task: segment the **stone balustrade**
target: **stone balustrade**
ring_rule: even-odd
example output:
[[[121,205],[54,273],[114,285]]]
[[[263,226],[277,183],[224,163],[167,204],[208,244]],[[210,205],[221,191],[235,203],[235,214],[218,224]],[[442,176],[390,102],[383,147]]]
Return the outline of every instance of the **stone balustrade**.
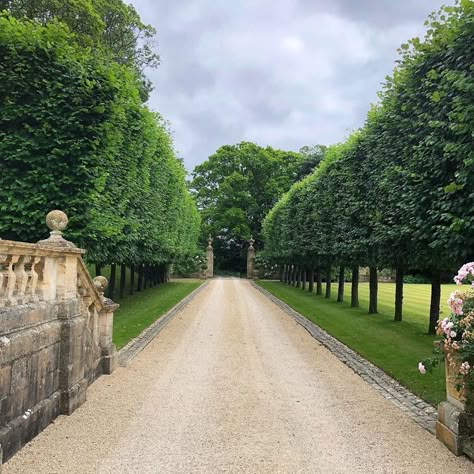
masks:
[[[59,210],[48,214],[46,222],[51,231],[50,237],[35,244],[0,240],[0,463],[10,457],[27,442],[44,428],[59,414],[70,414],[86,400],[87,388],[99,375],[111,373],[117,365],[118,358],[112,339],[113,315],[118,305],[103,296],[108,281],[103,277],[91,278],[81,256],[86,252],[63,238],[62,233],[67,223],[67,216]]]

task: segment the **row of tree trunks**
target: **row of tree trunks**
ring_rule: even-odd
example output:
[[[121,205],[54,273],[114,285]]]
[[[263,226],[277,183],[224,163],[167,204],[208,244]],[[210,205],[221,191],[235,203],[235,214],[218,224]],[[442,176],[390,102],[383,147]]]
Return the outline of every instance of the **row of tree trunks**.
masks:
[[[316,295],[322,295],[322,275],[321,268],[312,266],[309,267],[290,264],[284,264],[280,270],[280,281],[291,286],[297,287],[312,292],[316,291]],[[359,283],[359,267],[355,266],[352,270],[352,282],[351,307],[359,307],[358,293]],[[345,275],[345,266],[340,266],[339,272],[337,302],[344,302]],[[331,267],[327,267],[324,272],[326,282],[325,295],[326,299],[331,297]]]
[[[130,276],[128,284],[128,294],[133,295],[135,291],[141,291],[167,281],[168,280],[167,265],[130,265]],[[108,298],[113,299],[117,296],[123,300],[127,291],[127,264],[120,264],[119,288],[118,295],[116,294],[117,270],[116,264],[110,264],[110,274],[108,280],[108,287],[106,293]],[[102,265],[96,263],[95,268],[96,277],[102,274]]]
[[[320,267],[303,267],[295,265],[286,264],[282,266],[281,275],[281,281],[292,286],[300,287],[306,291],[306,283],[309,292],[314,292],[316,286],[316,295],[322,295],[322,273]],[[435,334],[437,322],[440,315],[441,281],[441,272],[436,271],[432,273],[431,282],[431,295],[428,334]],[[403,296],[405,268],[402,264],[396,268],[395,283],[395,298],[394,321],[402,321],[403,317]],[[369,314],[378,314],[378,276],[377,267],[371,266],[369,270]],[[360,306],[359,299],[359,267],[354,265],[352,269],[351,288],[351,308],[357,308]],[[337,302],[344,302],[345,267],[341,266],[339,270]],[[330,298],[331,294],[331,267],[325,268],[326,284],[325,298]]]

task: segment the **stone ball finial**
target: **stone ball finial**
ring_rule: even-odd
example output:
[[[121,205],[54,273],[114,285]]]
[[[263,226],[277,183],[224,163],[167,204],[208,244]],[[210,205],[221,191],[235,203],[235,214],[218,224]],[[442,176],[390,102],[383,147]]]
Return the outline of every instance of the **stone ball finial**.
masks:
[[[46,219],[46,223],[48,227],[52,232],[52,233],[61,234],[66,227],[68,223],[68,217],[63,211],[59,210],[53,210],[47,214]]]
[[[94,285],[97,290],[102,297],[104,293],[104,292],[108,285],[108,279],[103,276],[96,276],[93,280]]]
[[[46,219],[46,223],[50,231],[50,235],[47,239],[39,241],[40,244],[43,245],[59,247],[66,247],[75,248],[74,244],[64,239],[62,235],[62,232],[66,227],[68,223],[68,217],[63,211],[59,210],[53,210],[47,214]]]

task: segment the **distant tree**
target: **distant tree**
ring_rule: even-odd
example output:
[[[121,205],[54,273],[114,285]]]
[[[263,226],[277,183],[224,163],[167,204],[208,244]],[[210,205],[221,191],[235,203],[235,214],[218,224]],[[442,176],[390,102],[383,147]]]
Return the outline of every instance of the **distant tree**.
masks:
[[[299,152],[303,157],[303,161],[298,171],[297,176],[298,181],[313,172],[315,168],[317,168],[323,159],[328,148],[324,145],[315,145],[313,146],[305,146],[300,149]]]
[[[108,50],[112,59],[120,64],[124,64],[132,67],[142,79],[142,95],[145,100],[151,88],[151,83],[144,77],[143,70],[148,67],[158,67],[160,60],[159,56],[155,50],[155,29],[150,25],[143,23],[133,6],[125,4],[122,0],[0,0],[0,11],[6,11],[16,18],[33,20],[43,25],[55,20],[65,24],[71,32],[75,33],[78,43],[83,46]]]
[[[301,154],[277,150],[270,147],[262,148],[253,143],[243,142],[236,145],[226,145],[220,148],[205,162],[195,168],[191,185],[194,190],[198,205],[202,212],[203,224],[202,235],[204,239],[210,232],[215,238],[215,250],[218,265],[232,267],[237,270],[245,242],[253,234],[257,248],[261,246],[261,226],[265,215],[296,180],[298,171],[302,161]]]

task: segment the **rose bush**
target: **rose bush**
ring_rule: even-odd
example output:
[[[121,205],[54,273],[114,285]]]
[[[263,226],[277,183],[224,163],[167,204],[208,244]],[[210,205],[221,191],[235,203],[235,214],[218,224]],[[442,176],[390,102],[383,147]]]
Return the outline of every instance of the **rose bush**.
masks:
[[[448,300],[448,304],[451,309],[451,315],[437,322],[437,334],[444,336],[434,351],[434,356],[419,362],[418,367],[421,374],[429,372],[442,361],[446,358],[448,365],[456,370],[456,389],[460,391],[464,389],[467,405],[472,409],[474,404],[472,399],[474,392],[474,261],[461,266],[454,280],[458,286],[470,282],[472,289],[465,291],[459,290],[452,292]]]

